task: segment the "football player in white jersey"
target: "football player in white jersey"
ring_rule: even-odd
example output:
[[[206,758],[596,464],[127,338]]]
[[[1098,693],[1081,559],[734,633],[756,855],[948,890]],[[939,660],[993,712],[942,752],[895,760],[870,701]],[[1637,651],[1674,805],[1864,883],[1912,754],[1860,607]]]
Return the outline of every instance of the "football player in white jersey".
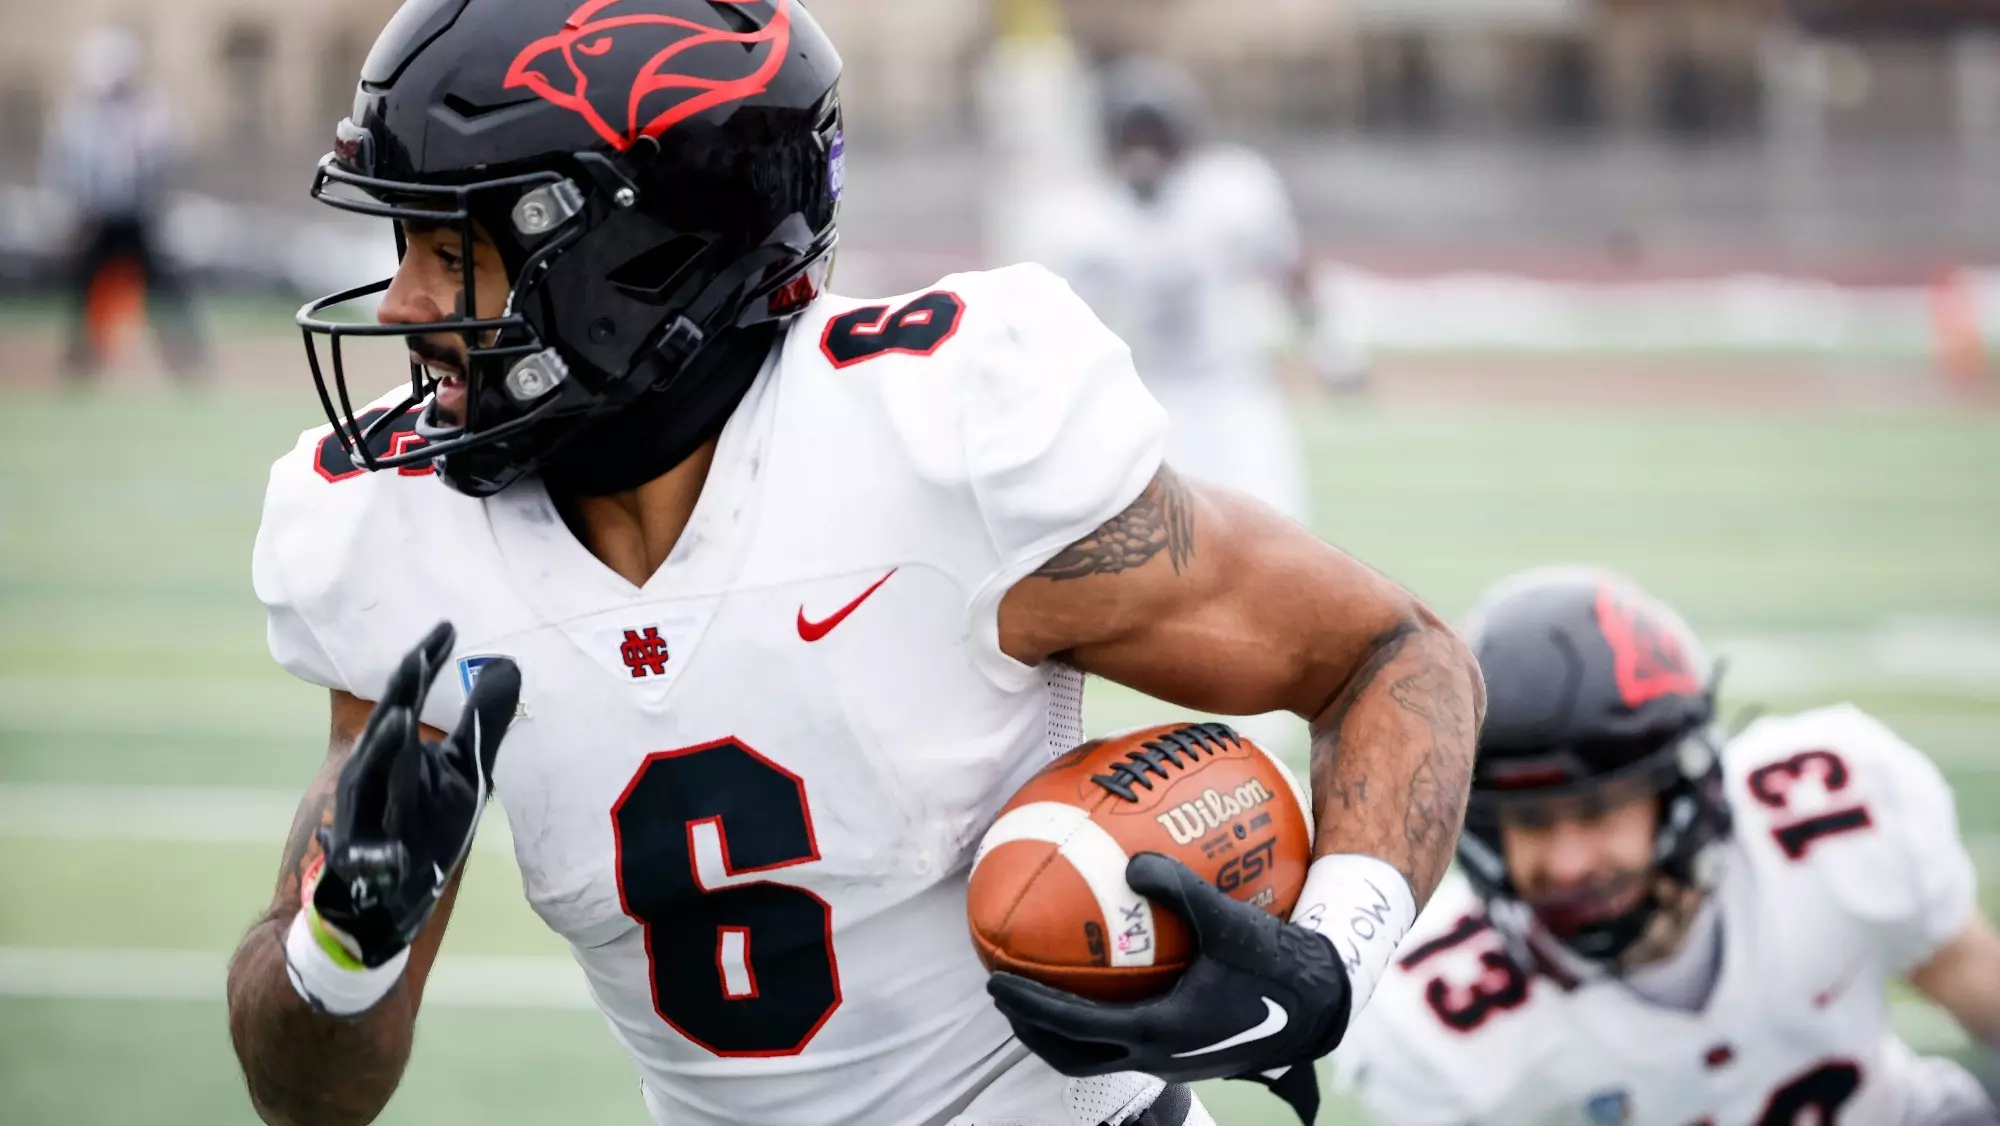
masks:
[[[1204,104],[1190,77],[1157,59],[1129,59],[1109,67],[1103,81],[1105,151],[1110,174],[1101,185],[1069,195],[1045,217],[1046,260],[1132,348],[1137,369],[1172,421],[1167,459],[1188,476],[1248,493],[1300,522],[1310,518],[1304,458],[1277,367],[1287,335],[1317,341],[1321,335],[1307,260],[1287,190],[1271,163],[1250,148],[1201,140]]]
[[[1758,720],[1723,746],[1714,726],[1714,667],[1675,612],[1614,574],[1553,567],[1511,578],[1491,591],[1467,628],[1491,692],[1460,860],[1466,877],[1434,900],[1336,1057],[1337,1069],[1384,1126],[1601,1126],[1993,1126],[2000,1118],[1975,1080],[1954,1061],[1920,1057],[1892,1031],[1886,983],[1903,978],[1942,1007],[1977,1041],[2000,1048],[2000,938],[1976,910],[1976,877],[1958,834],[1952,792],[1930,760],[1851,705]]]
[[[1335,1047],[1449,862],[1467,791],[1483,693],[1469,651],[1413,596],[1254,503],[1181,481],[1162,460],[1166,423],[1119,342],[1058,279],[1036,266],[954,276],[923,292],[872,302],[824,294],[842,175],[837,52],[795,0],[409,0],[373,47],[313,195],[394,222],[403,253],[394,277],[301,310],[314,376],[330,420],[273,465],[252,570],[277,661],[332,694],[330,753],[302,805],[270,911],[246,936],[229,972],[230,1030],[255,1108],[272,1124],[365,1123],[392,1097],[485,797],[504,805],[529,905],[565,938],[658,1123],[1080,1126],[1206,1123],[1184,1082],[1237,1075],[1271,1084],[1308,1114],[1317,1096],[1311,1062]],[[1163,857],[1141,854],[1111,871],[1192,922],[1200,952],[1174,991],[1144,1003],[1103,1005],[980,968],[965,921],[966,874],[981,833],[1020,784],[1077,739],[1084,670],[1207,712],[1290,710],[1315,721],[1319,789],[1367,799],[1322,805],[1309,882],[1290,921],[1229,898]],[[358,334],[397,338],[410,350],[409,384],[369,404],[352,393],[346,345]],[[379,293],[376,325],[328,309]]]

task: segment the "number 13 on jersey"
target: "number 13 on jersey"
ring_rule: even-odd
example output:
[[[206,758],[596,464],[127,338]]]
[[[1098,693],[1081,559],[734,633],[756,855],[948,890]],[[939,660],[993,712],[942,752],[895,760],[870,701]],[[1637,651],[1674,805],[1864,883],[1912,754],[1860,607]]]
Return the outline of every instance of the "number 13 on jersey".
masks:
[[[798,886],[744,877],[820,860],[803,781],[734,738],[648,755],[611,809],[620,907],[642,927],[656,1013],[688,1039],[720,1057],[790,1056],[802,1051],[841,1002],[832,938],[831,908],[823,898]]]

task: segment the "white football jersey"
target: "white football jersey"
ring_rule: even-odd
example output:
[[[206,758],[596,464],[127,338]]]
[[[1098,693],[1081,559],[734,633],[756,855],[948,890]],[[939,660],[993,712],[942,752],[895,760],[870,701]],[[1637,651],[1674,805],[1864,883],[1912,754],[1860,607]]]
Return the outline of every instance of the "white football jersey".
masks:
[[[537,479],[482,501],[455,493],[421,471],[356,472],[325,428],[309,432],[273,469],[253,567],[276,659],[304,680],[376,699],[401,655],[441,618],[457,625],[456,676],[441,677],[422,718],[448,730],[483,659],[511,657],[523,673],[522,705],[494,771],[530,905],[570,945],[614,1034],[636,1061],[654,1118],[678,1126],[714,1124],[1072,1123],[1064,1082],[1022,1049],[989,1000],[967,931],[965,877],[981,832],[1028,776],[1080,739],[1080,673],[1021,665],[998,649],[997,608],[1008,587],[1135,500],[1161,464],[1166,418],[1135,376],[1127,350],[1053,274],[1031,266],[947,277],[929,292],[869,302],[827,296],[796,321],[725,428],[692,518],[660,571],[636,588],[603,566],[571,533]]]
[[[1301,238],[1280,176],[1264,158],[1247,149],[1214,145],[1190,157],[1170,174],[1155,202],[1143,204],[1121,184],[1108,183],[1076,195],[1061,212],[1051,215],[1044,260],[1064,275],[1105,322],[1130,344],[1139,373],[1157,390],[1176,382],[1270,383],[1274,379],[1271,362],[1279,327],[1276,288],[1301,254]]]
[[[1381,1123],[1397,1126],[1788,1126],[1836,1122],[1880,1126],[1996,1121],[1974,1081],[1950,1061],[1918,1058],[1892,1031],[1886,989],[1957,933],[1974,911],[1975,875],[1958,835],[1952,792],[1929,760],[1878,722],[1847,705],[1754,723],[1725,750],[1726,780],[1736,825],[1718,892],[1722,953],[1713,993],[1697,1013],[1651,1004],[1617,981],[1599,980],[1567,988],[1552,977],[1518,968],[1463,880],[1434,901],[1400,950],[1398,961],[1335,1055],[1338,1073]]]

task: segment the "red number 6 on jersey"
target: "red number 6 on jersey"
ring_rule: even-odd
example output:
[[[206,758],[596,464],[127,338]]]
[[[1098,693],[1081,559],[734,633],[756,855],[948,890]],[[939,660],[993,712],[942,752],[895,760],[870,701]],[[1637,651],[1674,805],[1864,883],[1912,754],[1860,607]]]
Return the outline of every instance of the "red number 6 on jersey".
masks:
[[[832,943],[831,907],[820,896],[791,884],[738,878],[819,860],[803,781],[733,738],[649,755],[611,809],[620,907],[643,927],[655,1011],[693,1043],[724,1057],[786,1056],[801,1052],[841,1002],[841,993]],[[705,884],[697,857],[719,853],[722,871]]]

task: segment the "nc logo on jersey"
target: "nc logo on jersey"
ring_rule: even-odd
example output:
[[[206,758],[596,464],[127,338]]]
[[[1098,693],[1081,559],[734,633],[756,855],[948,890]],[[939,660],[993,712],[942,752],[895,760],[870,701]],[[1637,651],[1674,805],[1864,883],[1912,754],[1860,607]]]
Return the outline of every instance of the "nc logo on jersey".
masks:
[[[1611,1090],[1592,1095],[1585,1103],[1585,1120],[1592,1126],[1623,1126],[1630,1120],[1630,1102],[1628,1092],[1621,1090]]]
[[[657,626],[649,625],[639,629],[625,629],[620,647],[621,658],[635,680],[649,675],[664,676],[670,657],[666,640],[661,637]]]
[[[469,695],[483,667],[495,660],[508,659],[497,655],[480,655],[461,658],[457,663],[462,687],[465,693]],[[516,704],[515,718],[526,718],[528,713],[524,695]]]

